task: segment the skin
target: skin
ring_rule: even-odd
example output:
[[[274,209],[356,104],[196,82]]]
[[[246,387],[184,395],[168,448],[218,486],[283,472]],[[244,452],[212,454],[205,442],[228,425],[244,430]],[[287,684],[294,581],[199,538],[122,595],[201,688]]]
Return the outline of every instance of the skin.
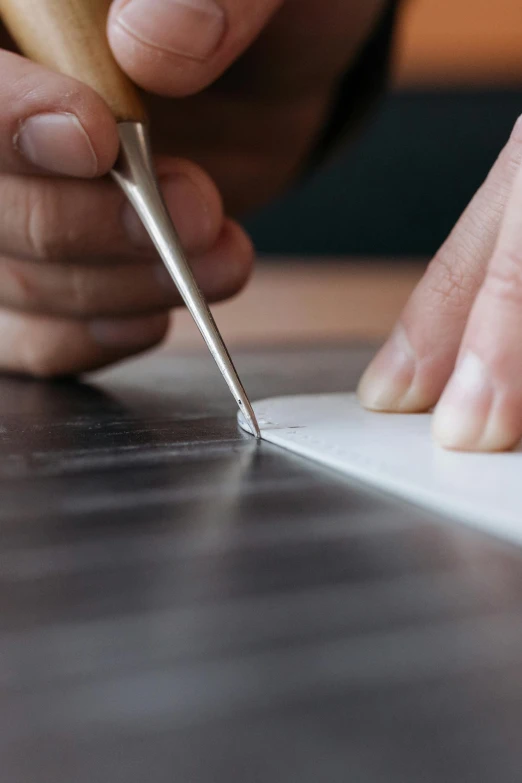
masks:
[[[161,132],[154,140],[165,197],[200,286],[210,302],[236,294],[249,278],[253,256],[252,243],[234,218],[244,210],[271,199],[294,178],[324,122],[335,84],[378,18],[383,0],[328,0],[326,14],[324,0],[221,0],[216,12],[200,14],[206,0],[185,0],[184,8],[192,11],[192,21],[181,23],[176,3],[160,0],[162,16],[153,12],[153,0],[147,0],[131,25],[119,17],[132,4],[125,0],[112,3],[107,33],[116,58],[136,83],[145,89],[152,127]],[[122,194],[106,175],[114,162],[118,145],[116,125],[103,101],[85,85],[47,70],[12,52],[13,47],[4,31],[0,61],[0,197],[3,209],[0,224],[0,368],[46,378],[92,370],[154,346],[166,335],[171,311],[181,300]],[[72,131],[48,123],[49,114],[74,119]],[[201,33],[209,24],[213,45],[205,51],[201,45]],[[44,115],[44,131],[37,120],[37,153],[30,119]],[[175,29],[175,39],[164,36]]]
[[[184,0],[185,18],[173,0],[137,0],[114,0],[108,23],[108,39],[121,66],[147,93],[165,196],[204,293],[213,301],[232,295],[247,281],[252,262],[252,246],[234,217],[273,198],[295,178],[326,119],[338,77],[346,70],[383,10],[385,0],[214,0]],[[166,333],[170,312],[180,301],[124,199],[105,175],[114,161],[118,145],[114,122],[102,100],[85,86],[48,71],[12,53],[7,38],[0,56],[0,193],[4,213],[0,225],[0,368],[45,377],[94,369],[156,345]],[[435,408],[434,436],[444,447],[473,450],[500,450],[512,447],[522,435],[522,360],[519,336],[522,331],[522,126],[520,121],[488,178],[429,267],[402,314],[391,337],[366,372],[358,389],[362,403],[373,410],[412,412]],[[37,124],[38,145],[29,119],[43,114],[74,119],[51,132]]]
[[[395,412],[423,412],[435,407],[433,431],[435,439],[446,448],[470,451],[503,451],[515,446],[522,435],[522,351],[519,338],[522,330],[522,120],[518,120],[509,140],[485,182],[432,262],[406,305],[392,334],[363,376],[359,388],[359,397],[366,407],[373,410]]]

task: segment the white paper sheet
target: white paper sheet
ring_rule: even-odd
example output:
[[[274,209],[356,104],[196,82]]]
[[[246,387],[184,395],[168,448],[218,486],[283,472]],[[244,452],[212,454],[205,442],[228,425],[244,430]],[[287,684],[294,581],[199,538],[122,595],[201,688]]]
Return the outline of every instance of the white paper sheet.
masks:
[[[522,450],[503,454],[464,454],[445,451],[433,443],[430,434],[430,415],[396,415],[373,413],[362,410],[354,394],[338,394],[277,398],[258,402],[254,406],[261,427],[263,439],[341,472],[393,493],[413,502],[522,544]]]

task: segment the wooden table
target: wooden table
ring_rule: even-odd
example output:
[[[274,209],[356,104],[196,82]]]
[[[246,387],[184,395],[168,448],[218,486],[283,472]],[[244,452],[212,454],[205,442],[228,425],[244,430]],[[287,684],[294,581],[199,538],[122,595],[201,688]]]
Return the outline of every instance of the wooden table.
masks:
[[[522,726],[522,559],[519,551],[344,479],[264,443],[260,447],[237,428],[229,395],[206,354],[176,356],[171,345],[163,352],[102,374],[92,386],[47,385],[6,378],[0,381],[0,541],[0,770],[5,783],[292,783],[482,783],[520,783]],[[368,347],[320,342],[315,345],[260,347],[235,352],[239,369],[252,396],[351,389],[370,355]]]
[[[248,286],[237,298],[213,307],[220,328],[230,346],[304,344],[319,340],[363,340],[381,342],[391,329],[408,297],[424,271],[425,263],[376,260],[357,260],[313,258],[306,261],[273,258],[258,263]],[[188,313],[180,310],[176,316],[171,338],[173,346],[179,349],[201,349],[201,338]]]

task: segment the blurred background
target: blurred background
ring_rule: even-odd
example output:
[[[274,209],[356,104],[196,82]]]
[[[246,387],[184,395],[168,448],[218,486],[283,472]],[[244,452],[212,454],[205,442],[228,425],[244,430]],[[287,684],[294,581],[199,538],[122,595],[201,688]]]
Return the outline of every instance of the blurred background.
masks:
[[[392,89],[368,123],[362,138],[311,180],[249,221],[248,226],[261,252],[305,256],[332,255],[423,257],[431,255],[444,239],[504,145],[516,119],[522,112],[522,4],[520,0],[406,0],[396,35]]]
[[[390,89],[371,115],[359,139],[298,188],[247,222],[260,254],[266,254],[256,266],[253,279],[239,298],[214,307],[220,328],[231,345],[293,343],[353,340],[379,342],[388,334],[424,270],[427,261],[440,246],[494,162],[522,110],[522,0],[405,0],[396,31]],[[178,346],[201,347],[201,340],[188,314],[179,312],[173,334]]]

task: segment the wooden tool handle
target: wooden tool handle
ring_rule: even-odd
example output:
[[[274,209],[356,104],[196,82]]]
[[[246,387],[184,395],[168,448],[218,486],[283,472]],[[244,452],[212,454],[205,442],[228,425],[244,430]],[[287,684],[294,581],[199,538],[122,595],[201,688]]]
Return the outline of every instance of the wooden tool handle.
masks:
[[[118,121],[145,121],[145,112],[135,87],[120,69],[112,54],[107,39],[106,26],[110,0],[0,0],[0,13],[6,26],[23,53],[31,59],[51,69],[76,78],[96,90],[109,106]]]

